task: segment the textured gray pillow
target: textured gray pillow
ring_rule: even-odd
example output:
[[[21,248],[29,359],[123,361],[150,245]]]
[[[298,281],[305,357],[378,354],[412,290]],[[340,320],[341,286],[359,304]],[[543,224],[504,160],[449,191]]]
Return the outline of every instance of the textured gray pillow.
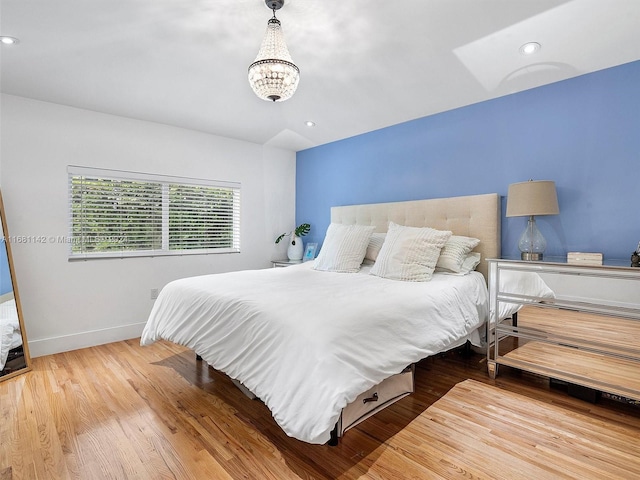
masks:
[[[444,269],[456,273],[460,272],[467,255],[480,243],[480,239],[463,236],[452,235],[441,250],[436,266],[439,269]]]

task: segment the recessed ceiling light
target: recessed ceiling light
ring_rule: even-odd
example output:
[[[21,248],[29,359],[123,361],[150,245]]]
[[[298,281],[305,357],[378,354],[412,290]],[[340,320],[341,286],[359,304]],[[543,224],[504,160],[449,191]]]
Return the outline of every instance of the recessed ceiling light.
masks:
[[[521,46],[519,50],[522,55],[531,55],[537,53],[541,48],[541,44],[540,44],[536,42],[528,42]]]
[[[305,122],[305,125],[308,127],[314,127],[316,125],[315,122],[309,120]]]
[[[2,44],[9,45],[14,45],[19,43],[19,41],[17,38],[8,36],[0,36],[0,41]]]

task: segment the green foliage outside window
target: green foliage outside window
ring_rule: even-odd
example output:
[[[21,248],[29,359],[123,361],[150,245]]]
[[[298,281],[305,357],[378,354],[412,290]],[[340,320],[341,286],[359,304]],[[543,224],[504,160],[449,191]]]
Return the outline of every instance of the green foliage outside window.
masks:
[[[107,254],[111,252],[146,252],[212,250],[239,251],[239,189],[223,187],[102,178],[90,178],[79,175],[71,175],[70,181],[71,235],[71,255]]]

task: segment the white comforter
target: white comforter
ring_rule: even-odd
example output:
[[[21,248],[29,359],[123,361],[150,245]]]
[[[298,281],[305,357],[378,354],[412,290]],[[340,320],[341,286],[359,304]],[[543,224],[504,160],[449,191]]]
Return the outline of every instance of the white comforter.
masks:
[[[350,274],[314,271],[310,262],[291,267],[246,271],[187,278],[171,282],[161,291],[142,334],[141,345],[148,345],[161,338],[189,347],[215,368],[242,382],[269,407],[276,421],[288,435],[306,442],[320,444],[327,442],[342,409],[364,391],[414,362],[462,343],[471,337],[478,341],[476,330],[488,317],[488,295],[484,278],[477,272],[463,276],[436,274],[431,282],[400,282],[369,275],[365,267],[360,273]]]
[[[22,343],[15,299],[11,299],[0,304],[0,370],[4,369],[5,364],[8,356],[9,351],[23,344]]]

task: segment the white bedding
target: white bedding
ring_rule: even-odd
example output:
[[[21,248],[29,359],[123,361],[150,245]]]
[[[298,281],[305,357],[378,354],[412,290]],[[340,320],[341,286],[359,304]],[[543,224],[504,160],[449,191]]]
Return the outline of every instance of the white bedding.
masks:
[[[499,291],[503,293],[529,296],[534,297],[551,299],[555,298],[555,292],[551,290],[537,272],[525,272],[505,270],[501,272],[499,279]],[[498,320],[500,320],[511,317],[521,309],[524,305],[521,303],[512,303],[501,301],[498,305]],[[535,303],[536,299],[531,299],[528,303]]]
[[[11,299],[0,304],[0,370],[4,369],[5,364],[8,356],[9,351],[23,344],[22,343],[15,299]]]
[[[309,443],[323,444],[328,441],[342,409],[359,394],[410,364],[426,357],[464,343],[468,337],[479,344],[478,328],[488,317],[488,295],[484,277],[476,272],[463,276],[436,274],[430,282],[401,282],[368,275],[369,265],[356,274],[321,272],[312,269],[313,261],[290,267],[227,273],[188,278],[171,282],[161,291],[142,334],[141,345],[164,339],[189,347],[215,368],[242,382],[269,407],[276,421],[288,435]]]

